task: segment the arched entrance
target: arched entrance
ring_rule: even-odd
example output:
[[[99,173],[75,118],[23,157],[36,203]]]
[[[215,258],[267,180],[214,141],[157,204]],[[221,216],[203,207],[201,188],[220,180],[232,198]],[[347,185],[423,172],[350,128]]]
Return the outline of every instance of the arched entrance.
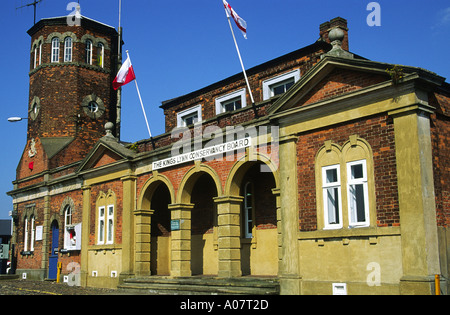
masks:
[[[278,271],[277,215],[276,210],[276,199],[272,192],[275,187],[275,181],[272,173],[266,172],[261,172],[261,167],[262,163],[254,163],[247,171],[242,180],[240,187],[240,194],[244,199],[241,209],[241,231],[242,235],[241,244],[241,266],[243,275],[277,275]]]
[[[217,250],[214,248],[217,243],[217,231],[215,232],[217,225],[217,213],[213,198],[217,196],[217,190],[213,180],[208,174],[203,173],[197,180],[192,191],[191,198],[191,202],[194,206],[192,210],[191,220],[191,270],[193,275],[217,275],[218,271],[218,261]]]
[[[171,214],[168,206],[173,203],[173,189],[169,181],[163,175],[149,180],[144,187],[139,203],[139,210],[135,210],[136,220],[136,273],[140,275],[170,275],[171,250],[171,228],[170,230]]]
[[[241,267],[242,275],[253,275],[274,276],[278,274],[278,242],[277,219],[277,201],[273,191],[277,188],[277,177],[276,170],[271,166],[270,162],[267,163],[260,161],[243,161],[237,162],[231,172],[226,186],[230,195],[241,198],[240,222],[241,258]]]
[[[217,207],[213,199],[222,194],[221,185],[216,172],[211,168],[203,164],[198,164],[187,172],[181,182],[178,194],[179,205],[174,205],[175,209],[184,209],[179,213],[184,213],[181,221],[182,229],[180,244],[177,248],[180,247],[181,251],[177,255],[181,258],[175,263],[180,266],[180,271],[175,271],[174,275],[218,275],[218,269]]]
[[[170,211],[168,210],[168,206],[171,202],[170,193],[166,185],[160,183],[156,189],[151,201],[151,209],[154,211],[151,220],[151,275],[170,275],[170,241],[171,237],[170,224]]]

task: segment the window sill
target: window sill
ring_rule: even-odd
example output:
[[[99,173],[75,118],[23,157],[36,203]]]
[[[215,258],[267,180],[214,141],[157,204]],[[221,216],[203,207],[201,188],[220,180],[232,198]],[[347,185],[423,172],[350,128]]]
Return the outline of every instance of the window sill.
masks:
[[[332,238],[337,238],[362,237],[369,237],[386,236],[401,235],[400,227],[366,227],[333,229],[302,232],[298,232],[298,239],[301,240],[323,239]]]

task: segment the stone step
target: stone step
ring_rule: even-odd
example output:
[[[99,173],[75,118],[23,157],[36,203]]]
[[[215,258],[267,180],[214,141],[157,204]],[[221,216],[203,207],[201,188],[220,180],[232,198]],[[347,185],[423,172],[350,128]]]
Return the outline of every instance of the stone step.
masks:
[[[153,276],[149,277],[132,278],[125,280],[123,284],[119,285],[118,289],[124,292],[139,294],[155,294],[180,295],[184,294],[219,295],[279,295],[279,283],[277,279],[273,278],[263,278],[245,277],[228,279],[209,277],[170,278],[166,277]]]

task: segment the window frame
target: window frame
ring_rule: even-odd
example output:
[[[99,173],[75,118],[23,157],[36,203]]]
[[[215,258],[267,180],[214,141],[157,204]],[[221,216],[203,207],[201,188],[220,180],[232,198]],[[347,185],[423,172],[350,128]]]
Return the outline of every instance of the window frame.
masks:
[[[106,215],[106,208],[105,206],[101,206],[99,207],[98,208],[98,230],[97,243],[98,245],[102,245],[105,244],[105,235],[106,225],[105,221]],[[103,215],[100,214],[102,213],[101,211],[103,210]]]
[[[106,244],[114,244],[114,228],[115,224],[114,219],[115,208],[114,205],[108,205],[106,208],[107,212],[106,213],[106,223],[105,236]],[[110,214],[110,209],[112,209],[112,214]],[[112,225],[110,225],[110,220],[112,223]]]
[[[339,229],[343,228],[342,202],[341,181],[340,164],[331,165],[322,167],[322,191],[323,197],[324,225],[324,229]],[[338,223],[329,223],[328,195],[327,193],[330,188],[334,189],[338,189],[337,194],[338,192],[338,206],[339,208],[337,212],[338,218],[339,219]],[[333,170],[334,168],[337,172],[337,181],[332,183],[327,183],[326,180],[327,177],[326,174],[328,170]]]
[[[186,127],[190,126],[186,123],[185,119],[194,115],[197,115],[198,119],[196,123],[195,121],[194,124],[202,121],[202,105],[200,104],[195,106],[181,112],[177,113],[177,127]]]
[[[37,65],[37,54],[38,50],[37,52],[37,48],[38,47],[34,46],[34,60],[33,69],[36,69]]]
[[[273,92],[271,88],[275,85],[280,84],[284,81],[286,81],[292,78],[294,78],[294,84],[300,80],[300,69],[296,69],[291,71],[272,78],[263,81],[263,100],[267,100],[273,97]]]
[[[100,42],[97,46],[97,66],[104,68],[104,56],[105,46],[104,44]]]
[[[366,227],[370,226],[370,209],[368,187],[367,162],[364,158],[363,160],[352,161],[346,163],[347,179],[347,193],[348,211],[348,215],[349,227]],[[352,197],[353,193],[351,193],[350,189],[352,185],[363,185],[363,192],[364,212],[365,220],[361,222],[357,222],[357,210],[354,214],[354,208],[352,208]],[[351,173],[353,165],[362,165],[363,178],[352,179]],[[351,219],[355,216],[356,220]]]
[[[77,236],[75,229],[75,225],[73,223],[73,210],[71,206],[70,205],[66,205],[64,209],[64,249],[69,250],[75,250],[77,246],[76,245],[76,240],[74,245],[70,243],[72,240],[70,236],[70,232],[71,230],[75,233],[74,236]]]
[[[30,241],[30,251],[33,252],[34,252],[35,248],[34,249],[35,243],[35,227],[36,229],[35,220],[35,216],[33,215],[32,214],[31,218]]]
[[[54,37],[52,40],[52,50],[51,59],[51,63],[59,63],[60,53],[60,40],[58,37]]]
[[[85,42],[85,62],[90,65],[92,65],[93,55],[93,44],[92,40],[88,39]]]
[[[69,36],[64,39],[64,62],[72,62],[73,58],[73,39]]]
[[[24,252],[27,252],[28,250],[28,217],[25,217],[24,224]]]
[[[240,97],[241,101],[241,108],[247,107],[246,88],[242,89],[238,90],[225,95],[219,97],[215,99],[216,115],[218,115],[227,112],[224,106],[227,102],[231,101]]]

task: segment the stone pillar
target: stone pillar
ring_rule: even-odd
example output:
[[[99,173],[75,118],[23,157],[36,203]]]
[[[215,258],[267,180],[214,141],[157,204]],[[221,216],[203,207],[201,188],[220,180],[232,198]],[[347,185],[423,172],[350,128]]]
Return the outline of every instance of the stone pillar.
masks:
[[[87,287],[87,280],[89,275],[88,272],[88,251],[90,231],[91,198],[91,186],[83,186],[82,189],[83,193],[82,228],[82,233],[81,240],[82,244],[81,249],[81,262],[80,283],[82,287]]]
[[[299,261],[298,243],[299,223],[298,192],[297,169],[297,154],[296,150],[297,136],[286,136],[280,139],[280,143],[279,154],[283,159],[280,164],[280,207],[280,225],[278,229],[281,237],[281,260],[279,273],[280,275],[280,284],[281,294],[285,295],[289,294],[296,295],[300,294],[300,284],[301,278],[299,274],[300,270]]]
[[[400,294],[434,294],[434,274],[440,274],[438,237],[437,232],[435,194],[433,173],[432,150],[430,131],[430,121],[428,113],[417,109],[404,111],[400,110],[392,114],[394,118],[394,122],[399,200],[402,247],[403,275],[400,282]]]
[[[135,272],[136,276],[147,276],[151,275],[150,267],[151,257],[151,217],[155,211],[152,210],[134,210],[135,220]]]
[[[168,206],[171,213],[171,217],[172,221],[179,221],[179,229],[171,231],[172,240],[171,243],[171,277],[188,277],[192,275],[191,268],[191,212],[194,207],[194,204],[173,204]]]
[[[50,217],[50,197],[51,196],[47,195],[44,198],[44,214],[43,235],[42,256],[41,265],[41,269],[44,270],[45,277],[49,276],[48,275],[49,258],[50,246],[51,248],[50,231],[51,226]]]
[[[134,253],[135,253],[134,246],[134,218],[133,213],[135,208],[136,192],[136,176],[126,176],[121,179],[123,186],[123,202],[122,225],[122,271],[120,275],[120,281],[121,281],[134,275],[134,260],[135,262]]]
[[[224,278],[239,277],[242,275],[241,264],[241,256],[240,252],[241,244],[241,235],[240,218],[241,206],[244,198],[239,196],[225,196],[221,197],[213,198],[217,205],[218,219],[218,236],[219,258],[219,265],[218,276]]]
[[[281,192],[279,188],[275,188],[271,190],[276,199],[276,205],[277,225],[277,234],[278,254],[278,274],[280,277],[281,273],[280,272],[282,268],[282,246],[281,221],[281,200],[280,196]]]

